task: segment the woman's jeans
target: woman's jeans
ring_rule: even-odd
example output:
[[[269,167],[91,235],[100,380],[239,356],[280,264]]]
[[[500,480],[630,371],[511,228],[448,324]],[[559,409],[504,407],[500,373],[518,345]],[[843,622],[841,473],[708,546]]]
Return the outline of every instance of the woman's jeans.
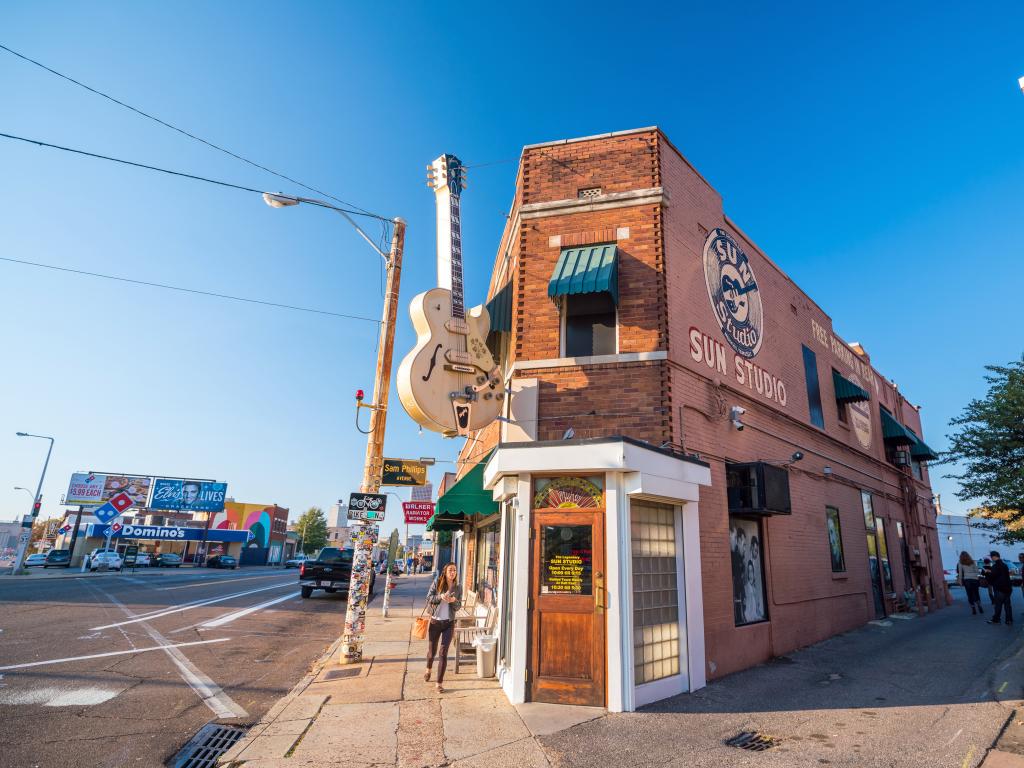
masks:
[[[438,641],[440,641],[440,653],[437,682],[440,686],[443,682],[447,664],[447,656],[452,639],[454,622],[450,620],[439,621],[431,618],[428,630],[427,668],[431,669],[437,650]]]
[[[978,579],[964,579],[964,586],[967,598],[970,605],[977,605],[980,609],[981,603],[979,581]]]

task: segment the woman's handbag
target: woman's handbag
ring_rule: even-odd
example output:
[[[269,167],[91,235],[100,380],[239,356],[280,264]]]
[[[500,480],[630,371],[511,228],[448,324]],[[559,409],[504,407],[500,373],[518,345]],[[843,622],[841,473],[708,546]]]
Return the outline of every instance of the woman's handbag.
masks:
[[[414,626],[412,631],[413,637],[420,639],[426,639],[428,634],[430,618],[427,614],[427,605],[424,605],[421,615],[415,619]]]

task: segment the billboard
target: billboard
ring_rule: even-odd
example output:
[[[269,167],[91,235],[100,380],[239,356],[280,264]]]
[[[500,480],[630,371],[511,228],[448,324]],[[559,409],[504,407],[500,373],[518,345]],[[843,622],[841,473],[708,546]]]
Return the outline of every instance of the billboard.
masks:
[[[149,508],[155,510],[173,510],[218,512],[223,510],[226,496],[226,483],[191,480],[156,478],[153,484],[153,492]]]
[[[65,505],[101,505],[117,494],[124,492],[131,498],[134,505],[138,507],[145,507],[150,488],[151,478],[142,476],[103,474],[79,472],[72,475],[68,490],[64,501]]]

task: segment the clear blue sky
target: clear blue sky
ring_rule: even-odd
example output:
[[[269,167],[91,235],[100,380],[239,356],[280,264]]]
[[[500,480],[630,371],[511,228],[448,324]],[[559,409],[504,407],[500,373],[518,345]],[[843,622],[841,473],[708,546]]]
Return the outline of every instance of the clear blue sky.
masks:
[[[831,4],[730,4],[668,10],[596,3],[445,6],[438,3],[61,3],[40,1],[4,8],[0,42],[186,129],[365,208],[409,221],[397,357],[413,343],[405,308],[411,296],[435,283],[433,200],[423,181],[425,164],[445,150],[472,164],[515,159],[523,144],[657,124],[723,195],[728,214],[833,317],[838,334],[863,343],[877,366],[922,406],[927,442],[944,449],[948,420],[982,390],[982,365],[1021,357],[1024,345],[1019,319],[1024,271],[1024,99],[1015,82],[1024,72],[1021,5],[885,4],[840,15]],[[353,428],[353,392],[372,385],[375,325],[248,305],[0,263],[0,313],[5,363],[0,382],[0,519],[24,513],[29,497],[11,487],[35,485],[46,445],[14,437],[18,429],[57,436],[43,510],[52,514],[73,470],[91,469],[221,478],[239,501],[325,507],[358,486],[365,442]],[[0,139],[2,255],[376,318],[380,309],[380,261],[335,214],[315,209],[271,210],[254,196]],[[1,131],[288,193],[302,190],[160,127],[0,51]],[[514,186],[515,162],[475,169],[463,205],[468,298],[481,301]],[[387,454],[454,459],[458,445],[417,429],[395,400],[390,415]],[[962,510],[951,481],[934,478],[949,511]]]

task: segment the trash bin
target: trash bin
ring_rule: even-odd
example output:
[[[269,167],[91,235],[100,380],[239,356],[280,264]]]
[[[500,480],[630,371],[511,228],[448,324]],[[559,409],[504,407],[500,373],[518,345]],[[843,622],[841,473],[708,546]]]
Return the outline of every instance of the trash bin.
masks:
[[[481,635],[472,641],[472,645],[476,648],[477,662],[477,676],[480,678],[494,678],[496,665],[496,645],[497,637],[490,635]]]

